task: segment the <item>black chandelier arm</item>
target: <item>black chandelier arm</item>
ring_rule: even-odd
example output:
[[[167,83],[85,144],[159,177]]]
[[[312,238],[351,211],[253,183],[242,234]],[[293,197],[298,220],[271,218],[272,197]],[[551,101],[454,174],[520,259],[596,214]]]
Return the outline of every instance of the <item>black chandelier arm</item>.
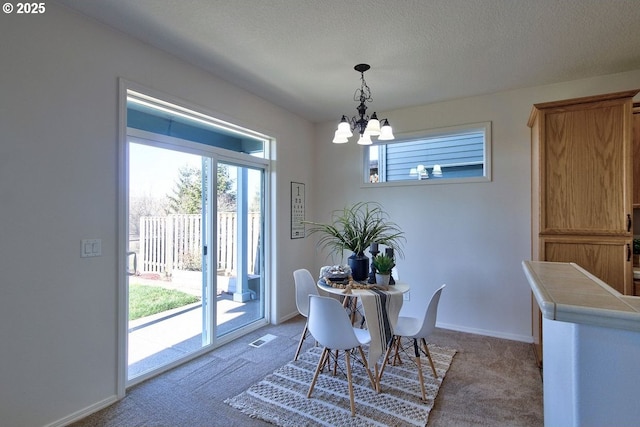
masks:
[[[375,111],[371,117],[362,115],[358,116],[353,116],[349,118],[345,115],[342,116],[341,122],[348,122],[352,131],[356,131],[357,130],[360,135],[364,134],[367,126],[370,119],[377,119],[377,115]],[[380,119],[382,126],[389,126],[388,119],[384,118]]]
[[[357,130],[360,135],[364,134],[366,128],[370,117],[364,114],[367,108],[364,104],[359,104],[358,111],[359,115],[351,117],[349,120],[352,132]]]
[[[368,119],[361,118],[355,122],[354,130],[358,129],[358,133],[361,135],[363,135],[367,126],[368,120]]]

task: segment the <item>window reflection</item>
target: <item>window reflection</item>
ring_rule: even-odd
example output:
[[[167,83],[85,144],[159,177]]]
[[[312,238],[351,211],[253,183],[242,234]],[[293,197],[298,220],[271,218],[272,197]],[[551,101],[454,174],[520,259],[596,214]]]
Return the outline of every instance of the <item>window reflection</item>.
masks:
[[[366,159],[365,182],[371,184],[391,183],[401,181],[413,182],[418,181],[425,182],[458,180],[475,181],[490,181],[490,122],[440,129],[428,130],[411,134],[399,135],[394,141],[372,145],[365,151]]]

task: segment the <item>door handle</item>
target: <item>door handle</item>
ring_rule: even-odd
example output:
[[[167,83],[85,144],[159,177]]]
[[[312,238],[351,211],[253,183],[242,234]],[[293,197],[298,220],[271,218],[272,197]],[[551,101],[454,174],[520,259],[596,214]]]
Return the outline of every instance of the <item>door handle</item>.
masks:
[[[632,219],[630,214],[627,214],[627,232],[631,232],[632,226]]]
[[[626,245],[627,249],[627,261],[628,263],[631,259],[631,249],[630,244],[627,243]]]
[[[134,251],[128,251],[127,254],[127,275],[132,276],[136,274],[137,270],[137,253]],[[132,254],[133,256],[133,270],[129,270],[129,258]]]

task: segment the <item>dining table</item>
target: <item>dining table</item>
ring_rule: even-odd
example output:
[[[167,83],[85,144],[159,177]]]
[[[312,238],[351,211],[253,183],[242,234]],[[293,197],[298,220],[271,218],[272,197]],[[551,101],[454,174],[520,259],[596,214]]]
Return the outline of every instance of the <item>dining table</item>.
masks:
[[[327,282],[324,278],[320,278],[317,283],[318,289],[323,292],[337,296],[344,297],[343,303],[344,307],[356,307],[359,299],[364,311],[364,317],[371,339],[367,356],[367,362],[370,368],[373,367],[377,390],[380,391],[380,377],[378,361],[386,351],[393,337],[393,329],[396,325],[403,302],[403,294],[410,290],[409,283],[397,282],[393,285],[378,285],[359,282],[352,282],[348,285],[337,285]]]

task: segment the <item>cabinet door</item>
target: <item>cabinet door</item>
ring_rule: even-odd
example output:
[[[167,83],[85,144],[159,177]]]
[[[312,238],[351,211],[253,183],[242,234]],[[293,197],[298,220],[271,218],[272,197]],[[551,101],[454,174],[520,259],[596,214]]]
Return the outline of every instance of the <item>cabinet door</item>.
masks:
[[[541,199],[543,204],[541,233],[566,233],[592,235],[628,235],[631,210],[631,147],[629,135],[629,106],[620,101],[607,101],[550,109],[544,112],[543,132],[545,137],[541,139],[542,173]]]
[[[560,236],[544,237],[542,241],[543,259],[547,261],[560,262],[572,262],[579,265],[618,291],[623,294],[633,294],[632,275],[631,239],[619,238],[588,237],[580,236],[574,237]]]

